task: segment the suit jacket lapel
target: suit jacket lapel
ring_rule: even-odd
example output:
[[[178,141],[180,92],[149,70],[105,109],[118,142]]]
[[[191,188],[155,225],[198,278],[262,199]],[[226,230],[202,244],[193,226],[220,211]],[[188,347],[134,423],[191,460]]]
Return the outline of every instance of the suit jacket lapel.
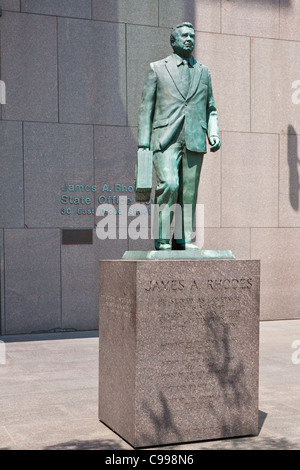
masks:
[[[194,68],[193,76],[192,77],[188,95],[187,98],[189,98],[194,95],[198,87],[200,80],[203,68],[201,64],[195,61]]]
[[[187,97],[185,96],[181,87],[181,82],[176,59],[173,55],[166,58],[166,67],[173,81],[175,86],[180,94],[184,99],[191,97],[196,91],[200,80],[203,68],[201,64],[194,60],[194,69],[189,90]]]
[[[182,97],[185,98],[181,88],[181,82],[176,59],[174,56],[168,56],[166,60],[166,64],[165,64],[170,76],[172,79],[176,88]]]

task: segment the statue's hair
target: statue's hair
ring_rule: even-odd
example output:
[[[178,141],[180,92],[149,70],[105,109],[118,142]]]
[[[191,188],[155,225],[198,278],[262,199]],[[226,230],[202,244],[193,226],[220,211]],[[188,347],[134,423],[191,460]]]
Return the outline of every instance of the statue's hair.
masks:
[[[170,36],[170,40],[171,46],[172,46],[175,39],[177,29],[181,28],[182,27],[188,27],[192,29],[194,29],[193,25],[191,23],[187,22],[184,22],[174,27],[172,31]]]

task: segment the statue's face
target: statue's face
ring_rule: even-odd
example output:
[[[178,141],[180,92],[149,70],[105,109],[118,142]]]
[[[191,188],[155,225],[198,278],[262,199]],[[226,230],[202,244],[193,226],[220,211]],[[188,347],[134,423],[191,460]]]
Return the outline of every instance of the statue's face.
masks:
[[[180,56],[185,57],[186,57],[190,56],[194,48],[195,42],[195,34],[193,29],[189,27],[185,26],[182,27],[177,29],[176,32],[174,39],[172,44],[174,52]]]

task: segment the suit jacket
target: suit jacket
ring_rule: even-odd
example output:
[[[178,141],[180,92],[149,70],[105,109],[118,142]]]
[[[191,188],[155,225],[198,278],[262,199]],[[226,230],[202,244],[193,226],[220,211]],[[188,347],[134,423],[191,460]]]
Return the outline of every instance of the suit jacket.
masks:
[[[196,152],[206,153],[206,137],[219,136],[218,118],[212,90],[211,78],[209,69],[192,58],[194,67],[188,94],[185,97],[182,91],[176,56],[172,54],[166,58],[150,64],[150,69],[144,84],[138,122],[138,147],[147,147],[154,151],[163,150],[171,144],[174,137],[184,122],[185,136],[185,142],[188,150]]]

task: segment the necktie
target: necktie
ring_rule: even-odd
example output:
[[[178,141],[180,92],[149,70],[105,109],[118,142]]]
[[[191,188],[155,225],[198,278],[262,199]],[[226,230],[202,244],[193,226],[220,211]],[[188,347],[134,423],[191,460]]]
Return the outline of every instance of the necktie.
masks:
[[[183,61],[183,65],[179,68],[181,68],[181,74],[182,90],[185,97],[187,96],[189,90],[190,80],[190,70],[188,62],[185,58]]]

